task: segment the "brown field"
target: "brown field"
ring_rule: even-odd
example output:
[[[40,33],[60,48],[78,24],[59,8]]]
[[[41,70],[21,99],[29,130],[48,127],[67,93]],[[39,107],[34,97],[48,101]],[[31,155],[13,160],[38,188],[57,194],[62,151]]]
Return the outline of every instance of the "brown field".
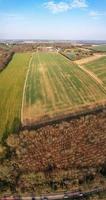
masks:
[[[3,172],[5,169],[5,176],[1,175],[3,182],[7,176],[10,182],[14,181],[15,189],[23,194],[27,194],[35,191],[39,194],[59,191],[81,189],[85,191],[92,188],[97,187],[106,187],[105,171],[106,153],[106,112],[102,112],[96,114],[87,116],[53,125],[46,126],[35,131],[28,132],[28,131],[21,132],[19,136],[12,135],[7,139],[7,143],[11,150],[11,156],[6,163],[6,159],[2,164],[1,169]],[[68,180],[67,184],[63,184],[64,180]],[[53,187],[53,182],[55,182],[55,190]],[[10,173],[11,177],[8,177]],[[18,180],[16,178],[18,174]]]

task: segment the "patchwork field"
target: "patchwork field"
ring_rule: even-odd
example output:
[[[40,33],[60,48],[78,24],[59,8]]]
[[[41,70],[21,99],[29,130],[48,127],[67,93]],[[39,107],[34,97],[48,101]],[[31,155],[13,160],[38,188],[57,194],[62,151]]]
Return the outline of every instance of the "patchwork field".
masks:
[[[99,103],[103,103],[106,102],[106,96],[105,81],[104,84],[99,83],[97,74],[93,69],[100,68],[99,72],[105,72],[105,61],[92,61],[89,66],[93,63],[91,69],[85,65],[73,62],[58,53],[37,52],[33,53],[18,53],[13,56],[12,60],[0,74],[0,142],[3,141],[0,144],[0,183],[0,197],[7,193],[11,196],[18,194],[29,196],[29,193],[39,195],[48,193],[67,191],[72,191],[76,190],[83,191],[91,190],[96,187],[106,187],[106,182],[105,178],[106,174],[105,165],[106,133],[105,135],[106,113],[102,111],[85,116],[81,116],[75,119],[71,119],[60,123],[50,124],[35,130],[20,130],[20,126],[34,125],[42,121],[59,117],[81,110],[81,113],[83,107],[91,106],[91,108]],[[101,83],[103,80],[101,77]],[[19,134],[13,134],[17,132]]]
[[[96,60],[88,63],[84,65],[84,66],[95,74],[103,83],[106,88],[106,57],[102,57],[102,58]]]
[[[87,105],[106,99],[106,92],[104,88],[90,76],[77,65],[58,53],[44,53],[38,52],[34,54],[29,67],[27,79],[25,84],[25,88],[23,101],[22,116],[22,121],[24,125],[36,123],[42,120],[65,114],[77,109],[83,105]]]
[[[7,134],[8,136],[8,132],[12,132],[19,126],[21,119],[20,120],[21,115],[20,115],[22,100],[23,88],[27,70],[29,64],[30,54],[15,54],[12,60],[6,68],[5,70],[0,73],[0,141],[2,137],[6,137]]]

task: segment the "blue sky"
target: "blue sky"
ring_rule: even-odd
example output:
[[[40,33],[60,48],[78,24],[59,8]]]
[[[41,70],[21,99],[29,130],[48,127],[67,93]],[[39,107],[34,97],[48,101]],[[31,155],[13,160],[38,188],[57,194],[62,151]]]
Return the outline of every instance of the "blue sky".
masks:
[[[38,0],[40,1],[32,0],[0,0],[0,39],[65,39],[76,40],[80,39],[89,40],[106,40],[106,0],[48,0]]]

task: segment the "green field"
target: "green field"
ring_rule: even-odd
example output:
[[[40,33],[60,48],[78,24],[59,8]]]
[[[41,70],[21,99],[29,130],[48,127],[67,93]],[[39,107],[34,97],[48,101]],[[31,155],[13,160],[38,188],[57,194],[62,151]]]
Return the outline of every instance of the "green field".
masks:
[[[6,68],[5,70],[0,73],[0,141],[3,135],[5,138],[7,134],[8,135],[9,132],[14,132],[17,127],[20,123],[21,119],[20,120],[21,116],[20,114],[22,101],[23,88],[27,70],[29,64],[30,54],[15,54],[12,60]]]
[[[98,46],[94,46],[90,49],[92,49],[97,51],[106,52],[106,45],[96,45]]]
[[[102,58],[96,60],[88,63],[84,65],[84,66],[95,74],[96,74],[96,75],[103,83],[105,87],[106,85],[106,57],[102,57]]]
[[[0,98],[1,96],[0,105],[0,138],[5,137],[10,133],[16,131],[21,121],[26,125],[30,122],[31,123],[37,122],[43,119],[48,119],[60,115],[66,114],[71,112],[84,105],[87,105],[106,99],[106,93],[105,89],[90,76],[75,64],[63,56],[57,53],[34,53],[31,60],[31,53],[21,53],[19,54],[15,54],[12,60],[9,64],[5,70],[0,73]],[[102,65],[106,62],[106,58],[102,58],[102,62],[101,63],[101,59],[93,62],[95,67],[95,62],[97,62],[96,65],[100,66],[99,73],[101,74],[102,80],[105,84],[104,74],[100,73]],[[104,71],[105,66],[103,66]],[[90,66],[91,68],[91,62]]]
[[[25,125],[28,123],[32,123],[59,115],[65,114],[83,105],[87,105],[101,100],[106,99],[106,92],[102,86],[98,83],[88,74],[81,69],[75,64],[63,56],[57,53],[35,53],[31,63],[27,80],[24,98],[23,121]]]

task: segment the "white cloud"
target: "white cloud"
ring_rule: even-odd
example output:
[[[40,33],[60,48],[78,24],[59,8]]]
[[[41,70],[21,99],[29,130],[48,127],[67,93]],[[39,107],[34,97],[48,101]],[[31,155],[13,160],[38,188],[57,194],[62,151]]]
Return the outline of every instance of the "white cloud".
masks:
[[[52,1],[48,1],[50,2],[46,2],[44,5],[46,9],[47,8],[54,13],[62,12],[66,11],[70,9],[70,5],[68,3],[62,2],[56,3]]]
[[[86,0],[73,0],[68,2],[64,1],[61,1],[57,3],[54,2],[56,1],[49,1],[45,3],[44,2],[44,7],[48,9],[53,13],[65,12],[66,11],[76,8],[83,8],[88,7],[87,2],[86,4]]]
[[[89,16],[90,16],[95,19],[98,19],[103,16],[106,16],[106,12],[93,11],[92,10],[89,14]]]
[[[88,5],[85,0],[73,0],[72,5],[71,4],[72,8],[83,8],[88,7]]]

